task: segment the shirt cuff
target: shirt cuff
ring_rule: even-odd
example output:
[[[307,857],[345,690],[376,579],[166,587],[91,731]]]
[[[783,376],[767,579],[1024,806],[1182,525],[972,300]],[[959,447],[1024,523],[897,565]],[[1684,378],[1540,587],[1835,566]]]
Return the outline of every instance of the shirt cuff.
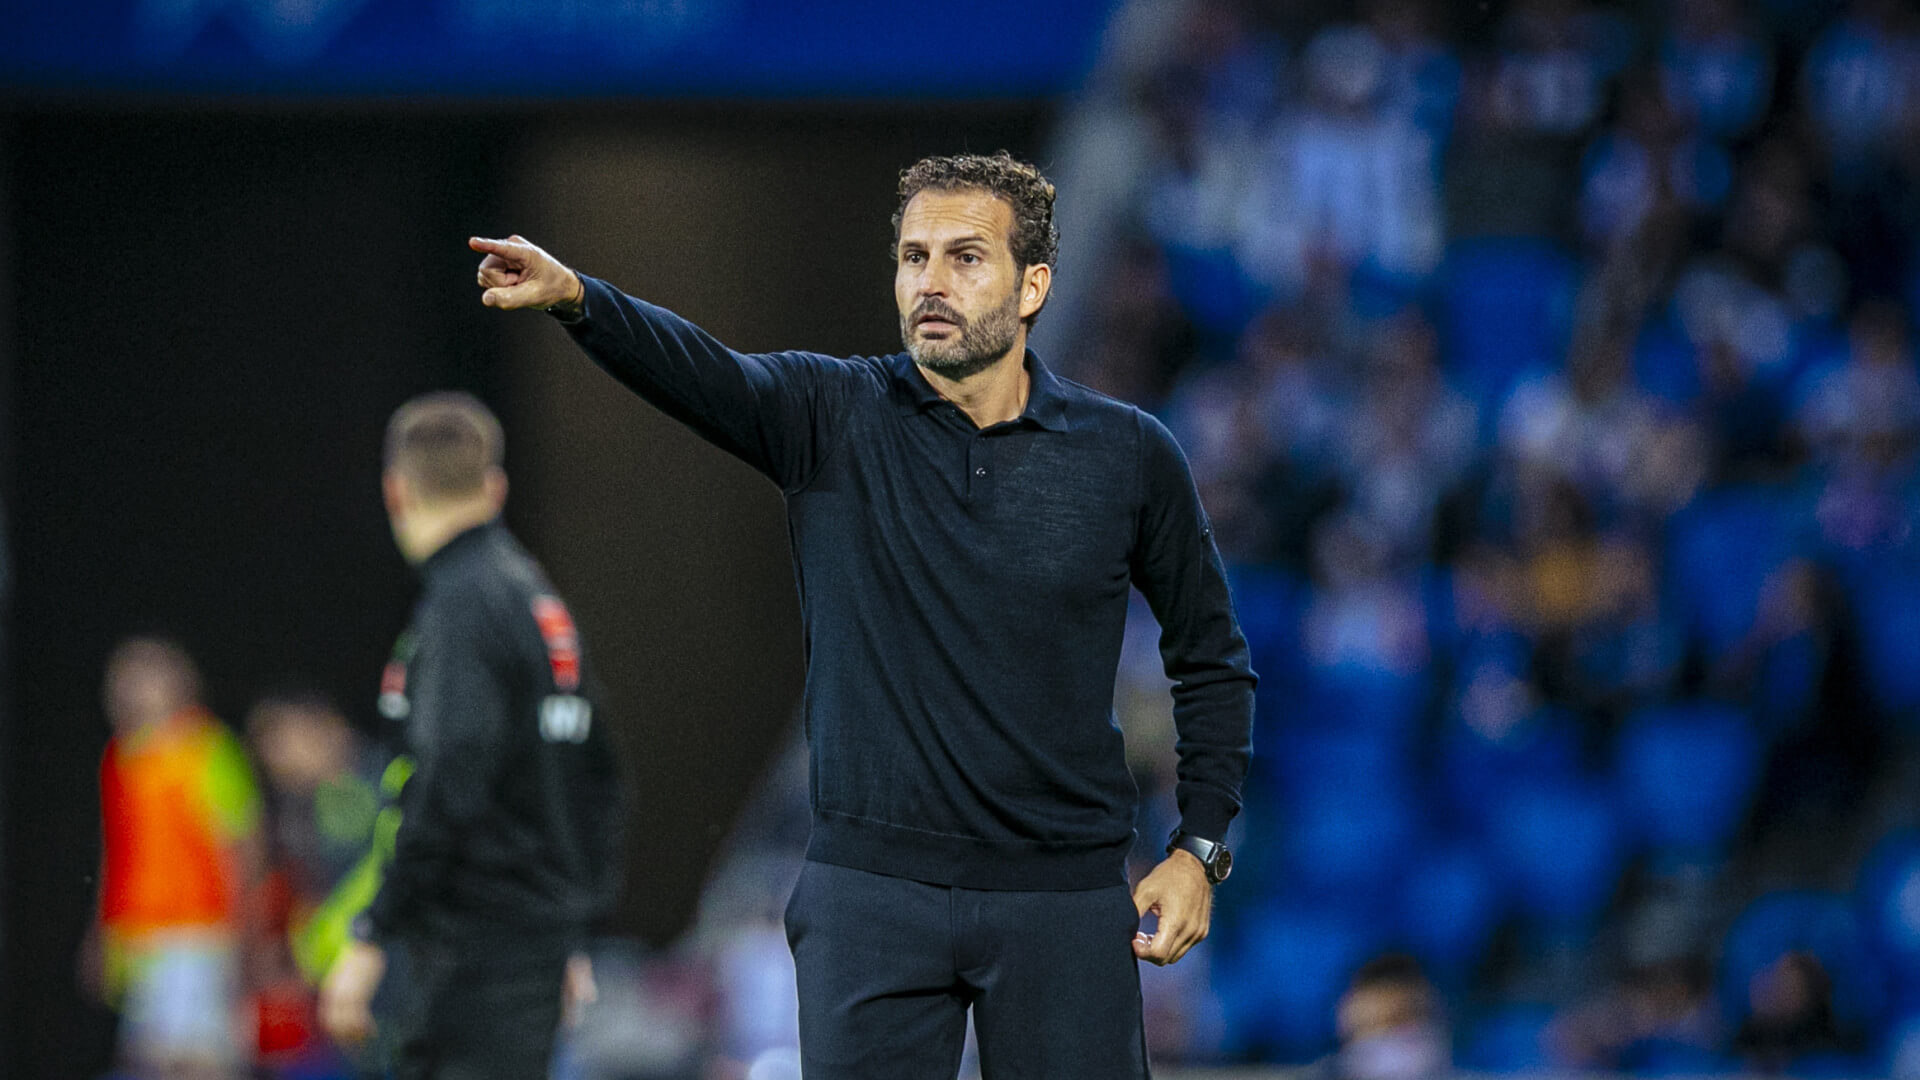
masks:
[[[1184,834],[1215,842],[1224,842],[1230,822],[1237,815],[1239,807],[1235,801],[1222,794],[1207,789],[1182,786],[1177,795],[1181,818],[1180,829]]]

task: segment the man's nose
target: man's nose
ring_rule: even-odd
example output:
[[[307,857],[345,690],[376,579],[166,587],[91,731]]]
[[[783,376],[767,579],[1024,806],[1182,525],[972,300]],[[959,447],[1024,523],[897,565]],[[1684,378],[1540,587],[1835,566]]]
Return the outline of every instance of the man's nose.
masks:
[[[917,285],[917,295],[924,297],[948,295],[948,276],[944,269],[936,260],[928,263],[921,272]]]

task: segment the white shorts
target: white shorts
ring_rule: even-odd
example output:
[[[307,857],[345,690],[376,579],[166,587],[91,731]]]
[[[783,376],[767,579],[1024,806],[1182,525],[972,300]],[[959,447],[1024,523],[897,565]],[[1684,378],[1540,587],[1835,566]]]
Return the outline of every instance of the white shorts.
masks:
[[[121,1050],[131,1062],[152,1063],[187,1061],[219,1066],[233,1065],[243,1059],[236,1016],[238,978],[235,949],[228,938],[199,930],[144,934],[136,945],[122,1008]]]

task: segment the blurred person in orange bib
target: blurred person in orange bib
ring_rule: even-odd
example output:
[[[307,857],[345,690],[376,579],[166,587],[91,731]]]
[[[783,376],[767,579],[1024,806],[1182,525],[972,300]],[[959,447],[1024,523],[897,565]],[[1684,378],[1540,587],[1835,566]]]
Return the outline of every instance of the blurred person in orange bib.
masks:
[[[123,1065],[138,1076],[186,1080],[235,1076],[245,1062],[237,1019],[241,987],[240,953],[250,924],[248,898],[260,863],[259,802],[251,768],[236,736],[200,704],[199,672],[180,646],[157,638],[133,638],[116,647],[107,665],[103,698],[113,731],[100,771],[103,852],[97,920],[83,951],[83,978],[121,1014],[120,1049]]]

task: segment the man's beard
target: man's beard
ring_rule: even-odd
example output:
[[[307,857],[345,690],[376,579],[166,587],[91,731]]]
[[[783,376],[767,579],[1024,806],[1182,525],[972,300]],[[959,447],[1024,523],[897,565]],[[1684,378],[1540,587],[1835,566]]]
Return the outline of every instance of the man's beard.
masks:
[[[901,331],[904,344],[916,364],[950,379],[962,380],[989,367],[1013,348],[1020,329],[1019,294],[1015,289],[1002,305],[973,319],[966,319],[943,302],[933,299],[924,301],[902,320]],[[944,340],[937,341],[916,339],[914,332],[916,322],[926,315],[937,315],[957,328]]]

